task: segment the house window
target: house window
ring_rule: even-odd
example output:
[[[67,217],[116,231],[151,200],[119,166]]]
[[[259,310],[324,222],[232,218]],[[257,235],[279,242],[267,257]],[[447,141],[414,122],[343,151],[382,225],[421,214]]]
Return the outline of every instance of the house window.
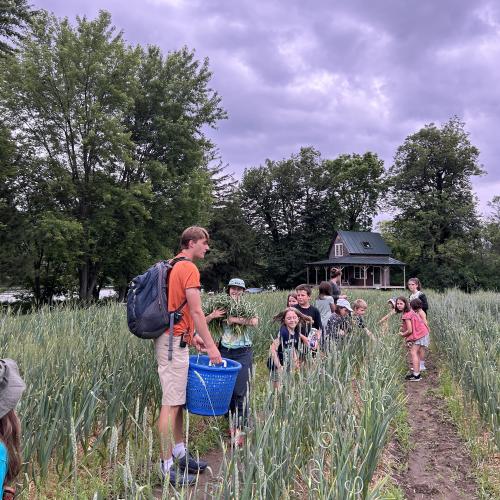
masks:
[[[365,268],[360,266],[354,266],[354,278],[357,279],[365,279],[366,274],[365,273]]]
[[[371,243],[367,241],[363,241],[362,244],[363,248],[367,249],[371,249],[372,247]]]
[[[335,245],[334,254],[335,252],[335,257],[342,257],[343,255],[343,244],[341,243],[336,243]]]

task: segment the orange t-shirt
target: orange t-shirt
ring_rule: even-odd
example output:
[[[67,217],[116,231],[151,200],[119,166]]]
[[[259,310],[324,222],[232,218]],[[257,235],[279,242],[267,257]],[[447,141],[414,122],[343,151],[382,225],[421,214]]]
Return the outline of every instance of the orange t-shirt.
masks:
[[[180,261],[175,264],[169,275],[168,294],[168,307],[170,311],[176,310],[186,299],[186,289],[191,288],[200,288],[200,274],[198,269],[192,261]],[[185,333],[192,337],[194,330],[194,322],[190,314],[189,308],[187,304],[181,310],[183,317],[178,323],[174,325],[174,336],[180,336]],[[182,252],[175,257],[183,257]],[[169,334],[169,328],[165,332]]]

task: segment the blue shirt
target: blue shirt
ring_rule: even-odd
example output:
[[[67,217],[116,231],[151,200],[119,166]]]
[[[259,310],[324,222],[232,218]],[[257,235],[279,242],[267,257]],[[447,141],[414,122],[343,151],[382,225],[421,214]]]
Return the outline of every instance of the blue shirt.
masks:
[[[8,458],[7,449],[4,444],[0,441],[0,489],[1,497],[3,497],[3,495],[4,481],[7,473],[8,463]]]

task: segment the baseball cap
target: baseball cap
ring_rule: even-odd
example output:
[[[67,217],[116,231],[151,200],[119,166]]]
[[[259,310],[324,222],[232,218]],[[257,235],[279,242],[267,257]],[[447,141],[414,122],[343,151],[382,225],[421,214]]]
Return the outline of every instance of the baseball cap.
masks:
[[[228,286],[228,287],[235,286],[235,287],[239,287],[245,289],[247,289],[246,288],[244,280],[237,278],[233,278],[229,281]]]
[[[344,299],[338,299],[336,303],[337,306],[346,308],[347,309],[352,312],[353,311],[350,304],[348,300]]]

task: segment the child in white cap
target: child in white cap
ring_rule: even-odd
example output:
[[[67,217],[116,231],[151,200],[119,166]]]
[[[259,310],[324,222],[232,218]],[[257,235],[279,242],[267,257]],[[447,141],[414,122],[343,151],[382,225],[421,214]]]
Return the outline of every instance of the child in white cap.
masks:
[[[24,382],[20,376],[16,362],[10,359],[0,359],[0,498],[7,499],[14,498],[15,488],[7,485],[13,482],[20,471],[22,462],[20,442],[20,422],[15,411],[18,402],[25,388]]]
[[[225,322],[222,337],[220,341],[219,348],[222,357],[239,362],[243,366],[238,374],[230,404],[229,416],[231,421],[230,430],[233,444],[241,447],[244,443],[244,428],[248,426],[248,391],[253,365],[253,359],[252,336],[248,327],[256,327],[258,323],[258,317],[249,318],[229,316]],[[232,278],[228,283],[228,293],[235,302],[239,302],[246,288],[244,280],[237,278]],[[225,317],[226,311],[216,309],[206,316],[207,323],[216,318]]]

